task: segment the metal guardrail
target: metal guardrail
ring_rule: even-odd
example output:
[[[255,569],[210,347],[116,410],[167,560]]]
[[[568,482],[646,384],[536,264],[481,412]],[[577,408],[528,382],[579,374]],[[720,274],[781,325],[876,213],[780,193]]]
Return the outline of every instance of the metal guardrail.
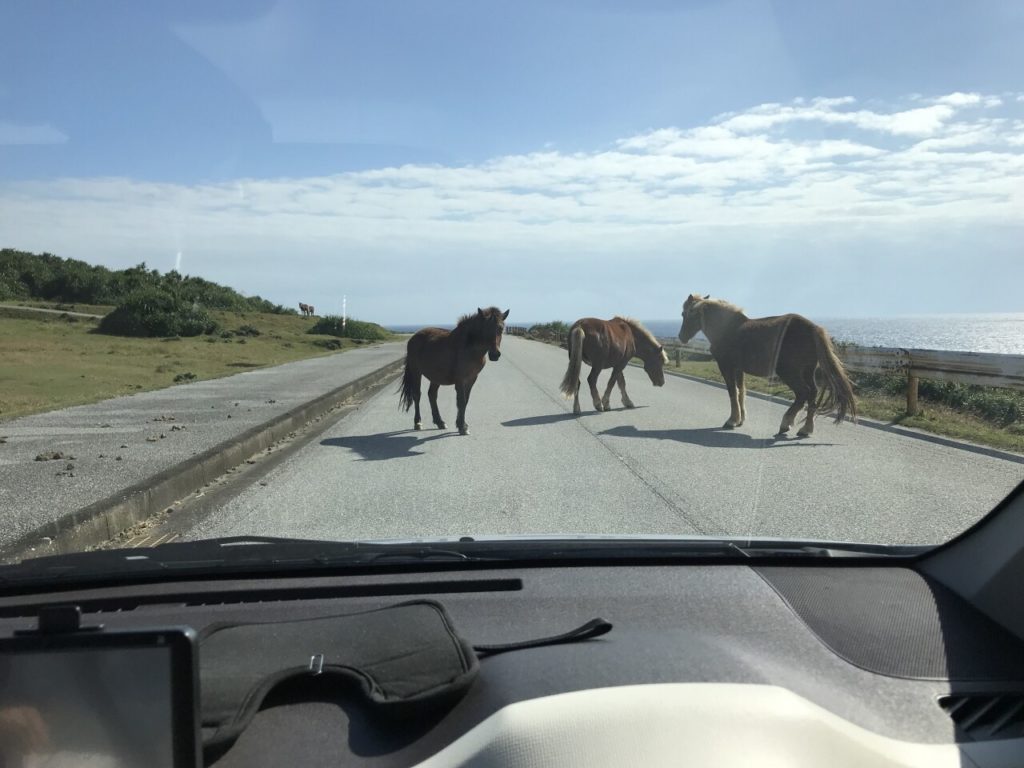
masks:
[[[918,414],[918,387],[920,378],[1024,391],[1024,355],[1018,355],[881,347],[870,347],[842,344],[837,347],[837,352],[848,370],[863,373],[904,373],[907,378],[907,414]],[[683,351],[710,355],[710,346],[707,341],[696,339],[685,345],[674,338],[660,338],[661,342],[678,365]],[[507,327],[505,332],[521,336],[528,336],[528,329],[521,326]],[[563,333],[543,340],[565,342]]]

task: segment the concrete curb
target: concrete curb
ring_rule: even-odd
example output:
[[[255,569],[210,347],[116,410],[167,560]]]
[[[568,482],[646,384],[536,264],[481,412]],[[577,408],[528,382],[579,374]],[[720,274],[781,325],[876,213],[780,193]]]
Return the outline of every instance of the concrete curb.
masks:
[[[122,531],[140,522],[242,463],[249,457],[273,444],[291,432],[358,394],[396,376],[404,365],[404,357],[275,417],[126,489],[44,525],[24,535],[0,552],[0,562],[12,562],[29,557],[77,552],[109,540]]]

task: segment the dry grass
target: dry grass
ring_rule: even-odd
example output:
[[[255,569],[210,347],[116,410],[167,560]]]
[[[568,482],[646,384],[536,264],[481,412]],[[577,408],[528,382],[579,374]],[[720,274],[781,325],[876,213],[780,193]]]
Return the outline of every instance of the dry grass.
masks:
[[[316,343],[338,344],[342,350],[357,346],[353,340],[308,334],[315,320],[296,316],[238,312],[210,312],[224,330],[231,331],[248,324],[261,332],[259,336],[204,336],[171,340],[115,337],[95,333],[96,321],[68,319],[45,314],[29,319],[22,312],[0,310],[0,420],[172,385],[177,375],[191,373],[197,379],[211,379],[251,369],[336,353]],[[73,310],[87,312],[96,308],[79,305]]]

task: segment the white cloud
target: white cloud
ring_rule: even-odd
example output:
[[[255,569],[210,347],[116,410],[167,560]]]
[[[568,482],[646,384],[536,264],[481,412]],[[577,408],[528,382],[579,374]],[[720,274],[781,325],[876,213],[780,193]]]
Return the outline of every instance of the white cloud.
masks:
[[[24,145],[57,144],[66,143],[68,138],[64,133],[48,124],[19,124],[0,120],[0,145]]]
[[[886,133],[898,136],[929,136],[940,130],[953,116],[960,105],[942,102],[928,106],[887,113],[865,110],[842,109],[856,102],[852,97],[830,99],[824,98],[814,99],[808,105],[802,102],[791,105],[764,104],[739,114],[723,116],[718,125],[726,130],[740,134],[755,133],[798,122],[826,125],[848,125],[862,130]]]
[[[752,232],[780,231],[811,241],[885,227],[922,237],[939,226],[990,232],[1002,225],[1019,226],[1024,208],[1024,120],[1014,102],[979,111],[988,96],[956,93],[916,103],[926,106],[861,107],[850,97],[758,106],[692,127],[665,127],[621,139],[607,148],[567,154],[548,147],[536,152],[499,157],[473,166],[409,165],[311,178],[235,180],[218,184],[183,185],[114,178],[71,179],[0,184],[0,243],[68,253],[122,253],[132,264],[157,249],[168,255],[187,249],[192,268],[201,271],[205,263],[249,271],[257,261],[267,273],[280,274],[280,254],[288,253],[288,280],[298,280],[305,260],[344,259],[347,253],[375,254],[359,279],[392,276],[413,261],[444,258],[446,275],[483,254],[513,254],[540,267],[556,257],[569,264],[598,252],[674,254],[680,247],[720,247],[728,241],[742,250],[759,241]]]

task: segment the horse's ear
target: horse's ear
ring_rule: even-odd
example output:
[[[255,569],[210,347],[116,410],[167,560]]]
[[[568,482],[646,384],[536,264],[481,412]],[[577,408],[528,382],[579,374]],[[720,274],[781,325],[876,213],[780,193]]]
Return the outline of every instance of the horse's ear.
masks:
[[[484,312],[482,308],[478,307],[478,314],[479,316],[483,316],[484,314]]]
[[[708,294],[704,296],[703,299],[706,300],[710,298],[710,294]]]
[[[505,311],[502,316],[503,320],[508,318],[508,317],[510,313],[510,309],[509,309]]]

